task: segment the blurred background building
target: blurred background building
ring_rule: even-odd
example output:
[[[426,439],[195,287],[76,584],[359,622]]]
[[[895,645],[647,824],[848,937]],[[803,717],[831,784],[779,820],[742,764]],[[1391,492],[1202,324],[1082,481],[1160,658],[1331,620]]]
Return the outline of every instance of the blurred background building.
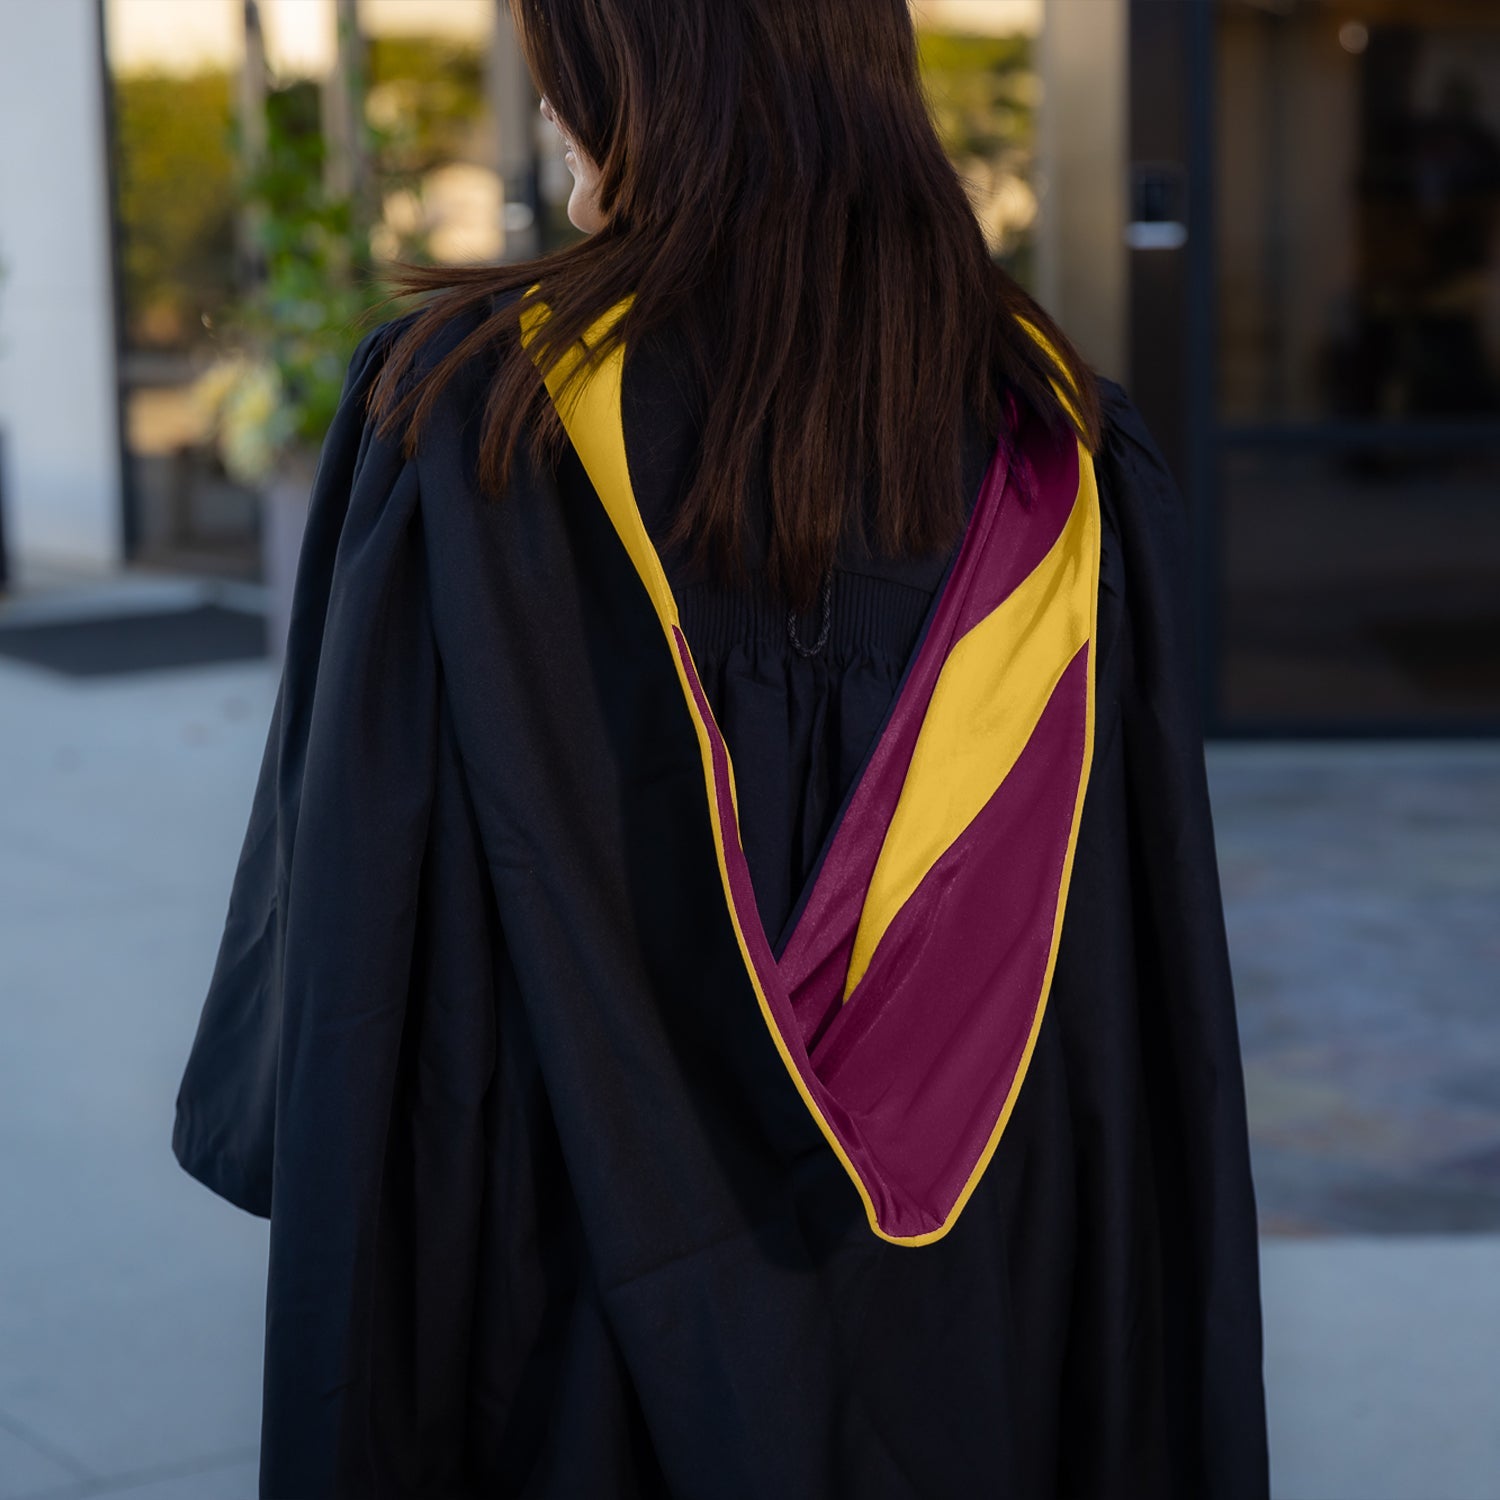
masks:
[[[1276,1500],[1495,1500],[1500,1494],[1500,327],[1500,4],[1495,0],[912,0],[932,110],[996,255],[1136,400],[1191,504],[1209,769],[1245,1061],[1262,1249]],[[0,1027],[0,1500],[247,1500],[254,1492],[266,1230],[187,1180],[168,1152],[173,1098],[212,964],[277,683],[275,652],[314,449],[384,257],[479,263],[565,244],[570,179],[518,56],[503,0],[13,0],[0,4]],[[276,359],[243,361],[246,334]]]
[[[1500,722],[1500,10],[1483,0],[916,0],[924,67],[945,141],[966,179],[996,254],[1062,319],[1095,364],[1134,394],[1195,506],[1206,709],[1218,733],[1494,733]],[[253,581],[263,576],[262,505],[216,461],[190,386],[217,354],[223,310],[245,283],[250,229],[236,154],[271,99],[301,112],[330,149],[327,172],[351,171],[351,136],[338,123],[351,72],[360,70],[366,120],[382,135],[363,167],[379,200],[374,256],[411,248],[442,262],[526,255],[565,242],[568,181],[497,0],[68,0],[4,11],[0,87],[29,124],[0,141],[0,421],[6,546],[13,582],[120,569],[172,570]]]

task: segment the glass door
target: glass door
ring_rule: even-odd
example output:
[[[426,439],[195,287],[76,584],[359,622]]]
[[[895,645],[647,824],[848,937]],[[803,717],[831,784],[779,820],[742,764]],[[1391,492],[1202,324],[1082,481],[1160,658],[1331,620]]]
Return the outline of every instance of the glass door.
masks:
[[[1214,41],[1214,418],[1210,445],[1217,640],[1213,689],[1218,726],[1231,731],[1471,733],[1500,729],[1500,7],[1491,0],[1218,0]]]

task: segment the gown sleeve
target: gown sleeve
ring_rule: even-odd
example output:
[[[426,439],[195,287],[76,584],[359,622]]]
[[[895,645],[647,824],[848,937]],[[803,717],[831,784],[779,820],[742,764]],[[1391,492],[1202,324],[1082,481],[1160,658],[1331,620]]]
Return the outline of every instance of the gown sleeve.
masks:
[[[1138,999],[1157,1181],[1161,1196],[1163,1272],[1180,1325],[1173,1339],[1185,1353],[1184,1386],[1195,1398],[1176,1404],[1176,1452],[1200,1471],[1201,1494],[1263,1498],[1267,1484],[1257,1231],[1240,1046],[1204,754],[1186,506],[1176,482],[1135,406],[1118,384],[1103,383],[1107,439],[1100,460],[1100,482],[1120,547],[1123,590],[1118,734],[1122,753],[1131,886],[1139,958]]]
[[[379,1033],[401,1025],[388,975],[407,972],[414,891],[430,806],[438,685],[417,505],[416,467],[366,425],[365,402],[399,319],[366,334],[350,359],[337,412],[321,449],[296,573],[285,656],[216,960],[176,1100],[172,1147],[180,1166],[213,1191],[249,1213],[270,1218],[279,1115],[311,1089],[325,1101],[350,1086],[356,1099],[379,1087],[375,1078],[309,1078],[298,1062],[313,1032],[343,1027],[349,1064],[390,1053]],[[340,1053],[320,1041],[319,1067]],[[312,1118],[329,1115],[311,1095]]]

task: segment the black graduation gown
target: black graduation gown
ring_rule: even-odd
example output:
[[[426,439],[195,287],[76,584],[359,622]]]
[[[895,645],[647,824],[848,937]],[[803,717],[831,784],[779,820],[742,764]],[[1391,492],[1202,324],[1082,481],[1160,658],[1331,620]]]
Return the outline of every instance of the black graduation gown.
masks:
[[[884,1239],[767,1029],[726,905],[698,734],[658,620],[575,453],[550,477],[524,464],[498,505],[473,491],[481,360],[448,389],[422,452],[410,461],[366,426],[362,403],[400,319],[360,343],[317,471],[281,681],[216,964],[177,1100],[172,1146],[183,1168],[234,1204],[270,1219],[261,1500],[578,1496],[843,1500],[970,1496],[1246,1500],[1267,1494],[1255,1217],[1233,1003],[1194,690],[1183,504],[1126,393],[1106,380],[1107,439],[1096,458],[1099,523],[1093,752],[1047,1005],[1009,1121],[959,1214],[926,1243]],[[908,592],[941,590],[942,559],[892,565],[907,594],[863,634],[866,682],[848,690],[841,730],[733,667],[735,602],[682,584],[684,622],[743,780],[739,809],[766,930],[782,934],[887,708],[869,660],[904,650],[931,617]],[[668,368],[641,354],[626,381],[625,440],[653,533],[687,469],[691,422]]]

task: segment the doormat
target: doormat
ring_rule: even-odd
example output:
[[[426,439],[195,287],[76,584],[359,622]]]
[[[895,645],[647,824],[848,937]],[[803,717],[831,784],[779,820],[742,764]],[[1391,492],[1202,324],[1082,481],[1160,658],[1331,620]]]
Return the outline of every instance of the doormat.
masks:
[[[0,656],[76,678],[90,678],[267,658],[266,622],[262,614],[205,603],[191,608],[157,612],[134,612],[94,618],[0,625]]]

